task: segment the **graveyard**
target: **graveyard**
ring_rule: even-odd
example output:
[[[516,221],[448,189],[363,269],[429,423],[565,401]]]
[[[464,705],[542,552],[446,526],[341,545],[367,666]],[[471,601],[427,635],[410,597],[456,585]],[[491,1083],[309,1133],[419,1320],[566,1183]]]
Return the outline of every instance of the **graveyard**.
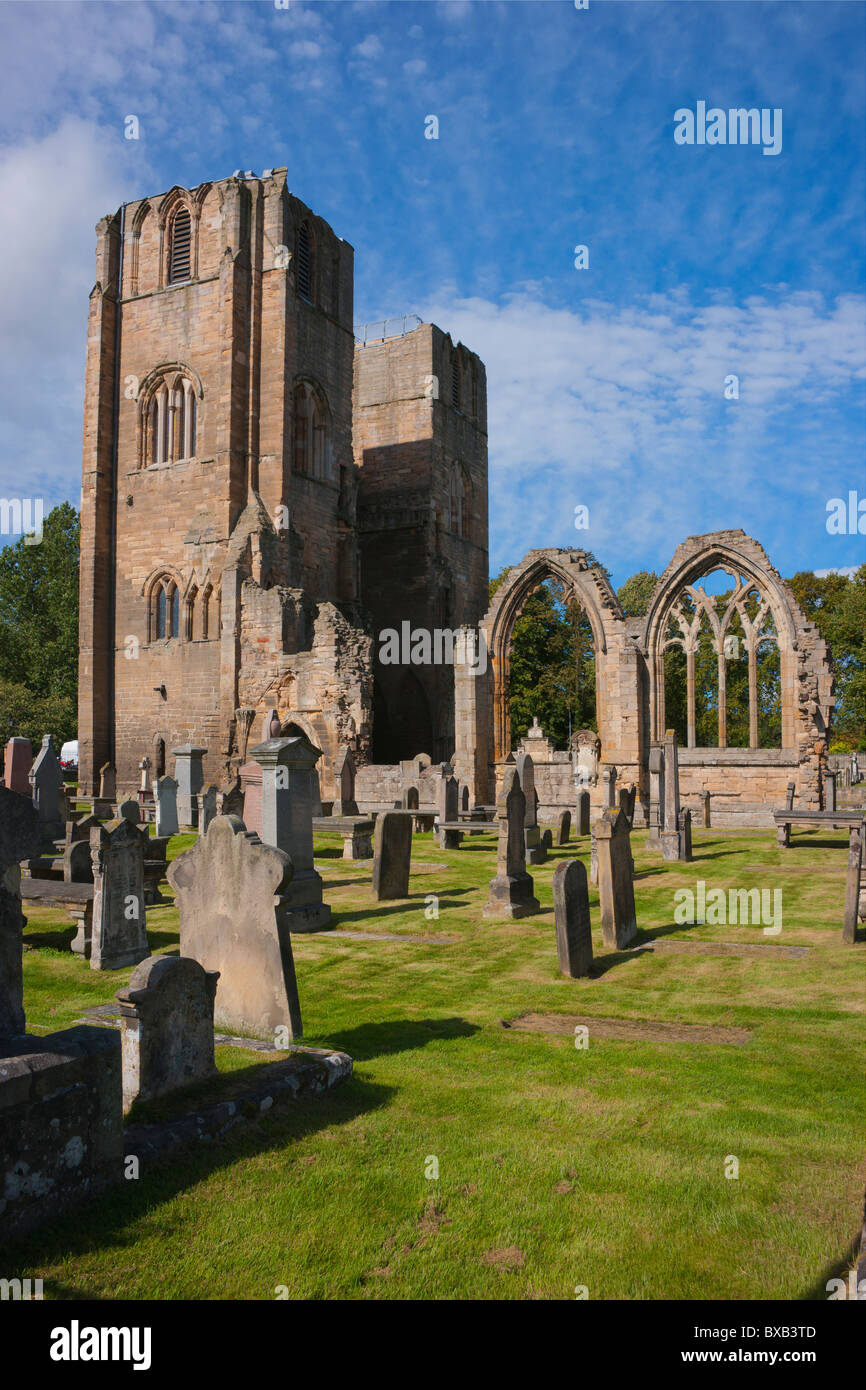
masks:
[[[249,1106],[246,1121],[219,1136],[143,1160],[139,1174],[6,1246],[7,1273],[40,1271],[49,1298],[619,1299],[824,1298],[827,1279],[846,1276],[856,1259],[863,1178],[857,1159],[862,1042],[862,951],[842,942],[847,830],[803,829],[786,849],[769,830],[694,828],[690,860],[671,862],[632,830],[634,932],[626,945],[607,944],[602,926],[605,859],[592,883],[590,836],[575,833],[526,867],[539,908],[524,917],[484,911],[509,855],[506,792],[492,821],[446,848],[429,829],[412,833],[408,893],[377,899],[373,860],[343,858],[343,836],[316,832],[313,858],[331,916],[323,930],[291,932],[291,950],[303,1017],[302,1048],[335,1050],[352,1058],[351,1075],[331,1090],[284,1104]],[[64,910],[27,901],[22,974],[28,1033],[36,1038],[94,1022],[108,1032],[135,968],[97,970],[70,950],[76,926]],[[218,1042],[214,1071],[159,1098],[134,1102],[125,1122],[139,1135],[221,1102],[268,1091],[267,1076],[282,1053]],[[784,884],[784,931],[768,935],[760,922],[676,923],[673,895],[700,882],[711,890]],[[573,978],[558,966],[553,876],[575,862],[583,870],[591,942],[588,972]],[[219,817],[202,838],[188,829],[168,840],[168,877],[145,921],[151,959],[171,961],[181,947],[177,861],[220,828]],[[506,783],[525,805],[516,770]],[[511,814],[511,856],[522,857]]]

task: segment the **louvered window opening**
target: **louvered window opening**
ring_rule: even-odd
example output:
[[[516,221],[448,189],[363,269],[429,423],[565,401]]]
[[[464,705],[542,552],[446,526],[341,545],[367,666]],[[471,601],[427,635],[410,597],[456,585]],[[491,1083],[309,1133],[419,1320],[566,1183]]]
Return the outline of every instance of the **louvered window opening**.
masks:
[[[452,365],[451,384],[451,391],[452,405],[454,409],[460,410],[460,381],[458,364],[455,361]]]
[[[302,225],[299,231],[298,244],[298,291],[306,300],[311,300],[311,249],[309,233],[306,225]]]
[[[190,279],[191,251],[191,219],[188,211],[180,210],[173,222],[169,276],[169,283]]]

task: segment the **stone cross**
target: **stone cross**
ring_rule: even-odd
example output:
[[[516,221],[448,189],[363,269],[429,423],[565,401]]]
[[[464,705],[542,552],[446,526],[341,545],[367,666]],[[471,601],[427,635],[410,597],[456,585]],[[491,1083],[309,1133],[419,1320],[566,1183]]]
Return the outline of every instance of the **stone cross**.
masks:
[[[203,770],[203,758],[207,749],[187,744],[171,750],[175,759],[175,775],[178,786],[177,804],[179,824],[186,827],[198,828],[198,809],[197,798],[204,785]]]
[[[275,1029],[285,1028],[289,1039],[301,1036],[301,1016],[290,936],[292,909],[286,891],[291,885],[293,870],[291,859],[281,850],[265,844],[235,816],[218,816],[189,850],[170,863],[167,878],[175,892],[179,911],[181,956],[196,958],[206,971],[219,973],[214,1012],[216,1026],[232,1033],[274,1040]]]
[[[194,959],[183,957],[151,956],[136,966],[128,987],[117,992],[121,1015],[123,1071],[123,1109],[126,1114],[136,1099],[150,1100],[215,1075],[213,1015],[218,972],[208,972]]]
[[[61,812],[62,775],[59,761],[50,733],[43,737],[41,749],[28,775],[32,793],[32,799],[38,813],[44,841],[51,841],[63,833],[64,821]]]
[[[498,841],[497,852],[497,872],[490,884],[489,899],[483,910],[484,917],[507,917],[515,919],[534,914],[541,909],[534,895],[533,879],[526,870],[525,818],[526,812],[526,799],[522,788],[517,766],[506,768],[501,792],[497,802]]]
[[[178,785],[176,780],[167,775],[157,780],[155,788],[156,810],[156,835],[159,837],[176,835],[179,831],[179,826],[177,804],[177,797]]]
[[[408,897],[412,839],[412,817],[398,812],[386,812],[376,817],[374,855],[372,875],[372,888],[374,897],[379,901]]]
[[[292,931],[317,931],[329,925],[332,910],[323,902],[322,879],[314,867],[313,850],[313,773],[321,752],[303,735],[271,739],[251,750],[251,755],[262,768],[262,841],[288,854],[294,867],[292,880],[285,890]]]
[[[41,827],[38,812],[30,799],[6,787],[0,787],[0,904],[0,1041],[25,1034],[22,968],[24,916],[22,910],[20,893],[21,871],[19,862],[39,856],[41,848]]]
[[[553,895],[558,963],[561,974],[574,978],[588,975],[591,969],[593,956],[588,889],[586,871],[580,859],[558,863],[553,876]]]
[[[146,931],[146,911],[144,895],[144,850],[148,832],[122,817],[91,830],[90,841],[94,889],[94,899],[90,962],[93,970],[121,969],[138,963],[150,954]]]
[[[337,789],[337,796],[333,808],[333,815],[338,816],[359,814],[355,793],[355,785],[356,771],[353,757],[349,746],[341,746],[334,765],[334,773]]]
[[[866,838],[866,819],[850,827],[849,832],[849,846],[842,937],[844,944],[854,944],[857,940],[857,931],[858,909],[864,848],[864,838]]]
[[[22,737],[11,737],[5,746],[4,761],[4,780],[7,788],[30,798],[32,794],[29,773],[33,764],[32,746],[29,739]]]
[[[629,829],[626,818],[620,810],[607,809],[593,827],[598,857],[598,880],[603,940],[606,947],[618,950],[625,949],[637,935]]]

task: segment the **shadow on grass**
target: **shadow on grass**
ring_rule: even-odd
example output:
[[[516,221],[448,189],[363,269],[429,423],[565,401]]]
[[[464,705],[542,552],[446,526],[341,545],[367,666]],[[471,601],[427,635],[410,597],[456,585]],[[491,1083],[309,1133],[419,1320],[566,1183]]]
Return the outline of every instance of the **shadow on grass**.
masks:
[[[45,947],[61,951],[71,947],[71,943],[76,934],[76,927],[71,926],[43,931],[25,929],[23,940],[24,946],[37,947]]]
[[[154,1213],[154,1209],[217,1172],[259,1154],[279,1151],[330,1126],[344,1124],[387,1104],[395,1092],[393,1087],[353,1079],[333,1092],[297,1103],[288,1103],[232,1131],[227,1137],[179,1149],[134,1181],[122,1181],[90,1203],[80,1206],[43,1228],[4,1247],[4,1271],[36,1269],[61,1259],[112,1248],[134,1250],[136,1223]],[[44,1288],[49,1298],[74,1299],[86,1296],[59,1280],[44,1278]]]
[[[595,957],[589,972],[589,978],[599,978],[618,966],[626,964],[644,954],[652,954],[648,947],[640,947],[626,951],[613,952],[601,957]]]
[[[849,1298],[848,1272],[852,1265],[856,1267],[860,1247],[861,1233],[858,1231],[851,1241],[846,1254],[834,1262],[825,1266],[824,1270],[814,1283],[800,1294],[794,1296],[795,1301],[828,1301],[827,1283],[832,1279],[842,1279],[845,1284],[845,1298]]]
[[[371,930],[375,929],[373,920],[406,912],[418,913],[424,910],[428,894],[412,894],[408,899],[391,904],[379,902],[371,896],[370,905],[357,910],[345,912],[335,908],[332,912],[332,922],[334,927],[347,922],[362,921],[368,924]],[[438,894],[439,908],[450,906],[463,907],[467,905],[465,899],[470,889],[455,889],[449,888],[447,892]]]
[[[481,1031],[481,1027],[457,1016],[431,1019],[403,1019],[380,1023],[363,1024],[352,1030],[328,1034],[327,1046],[346,1051],[357,1062],[417,1049],[434,1040],[470,1037]]]

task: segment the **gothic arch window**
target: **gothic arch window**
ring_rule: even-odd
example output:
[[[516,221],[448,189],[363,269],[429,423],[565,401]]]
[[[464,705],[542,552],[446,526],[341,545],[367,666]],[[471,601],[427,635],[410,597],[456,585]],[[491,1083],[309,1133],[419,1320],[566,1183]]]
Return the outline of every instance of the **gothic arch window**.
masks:
[[[175,579],[169,574],[165,573],[157,576],[151,584],[148,601],[148,642],[177,638],[179,633],[180,609],[180,595]]]
[[[294,394],[294,472],[321,480],[331,480],[333,476],[333,466],[330,423],[330,413],[325,398],[318,388],[308,381],[301,380],[296,383]]]
[[[455,352],[452,357],[451,370],[451,399],[452,407],[459,412],[461,406],[460,362],[458,354]]]
[[[300,296],[309,302],[313,303],[314,269],[314,246],[309,224],[304,220],[298,229],[297,244],[297,290]]]
[[[169,229],[168,284],[186,281],[191,278],[192,231],[192,219],[188,208],[181,204],[172,218]]]
[[[149,382],[140,399],[141,419],[141,467],[193,459],[196,455],[198,438],[198,410],[196,385],[187,373],[176,368],[168,368],[157,373]]]

